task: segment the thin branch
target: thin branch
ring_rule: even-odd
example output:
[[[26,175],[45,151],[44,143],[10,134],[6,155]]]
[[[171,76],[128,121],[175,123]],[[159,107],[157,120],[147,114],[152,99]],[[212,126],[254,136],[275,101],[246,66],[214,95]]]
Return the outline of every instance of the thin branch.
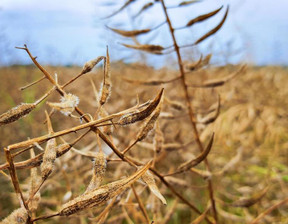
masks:
[[[42,77],[39,79],[31,83],[26,85],[26,86],[21,87],[18,89],[22,91],[38,83],[46,78],[44,75],[43,77]]]
[[[186,101],[188,108],[190,121],[193,131],[195,140],[201,152],[203,152],[204,148],[200,140],[198,131],[196,125],[194,116],[194,112],[192,108],[192,103],[190,96],[189,97],[188,87],[186,84],[186,80],[185,73],[179,47],[174,33],[174,29],[170,20],[164,0],[161,0],[161,4],[166,17],[167,22],[169,27],[170,33],[173,40],[174,48],[177,55],[178,64],[181,77],[181,80],[184,91]],[[214,197],[214,193],[213,189],[212,182],[211,180],[208,180],[208,187],[210,199],[212,204],[212,209],[214,218],[217,222],[217,212]],[[210,167],[207,159],[204,160],[208,171],[210,171]]]

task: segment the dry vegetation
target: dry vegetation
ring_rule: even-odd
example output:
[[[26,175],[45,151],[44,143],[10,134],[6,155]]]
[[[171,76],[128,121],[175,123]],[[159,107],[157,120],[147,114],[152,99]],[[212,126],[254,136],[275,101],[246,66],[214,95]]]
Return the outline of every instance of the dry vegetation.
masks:
[[[157,3],[162,5],[173,41],[173,46],[166,48],[159,45],[124,45],[131,48],[161,55],[167,50],[177,54],[179,70],[154,69],[145,65],[135,64],[110,63],[109,49],[106,54],[86,63],[83,67],[66,68],[42,67],[26,46],[19,48],[27,52],[35,66],[1,68],[1,80],[0,131],[1,137],[0,178],[1,190],[0,217],[5,223],[185,223],[287,223],[288,181],[288,171],[287,100],[287,70],[275,67],[259,68],[241,66],[209,67],[210,54],[192,63],[184,63],[179,46],[174,36],[175,29],[170,22],[167,8],[162,0],[144,6],[140,13]],[[226,20],[228,7],[220,23],[192,44],[197,45],[218,31]],[[206,20],[221,11],[222,7],[214,11],[191,20],[182,29]],[[129,37],[147,33],[153,29],[126,31],[110,28],[117,33]],[[188,5],[196,1],[185,1],[180,7]],[[38,79],[42,80],[30,86],[24,86]],[[134,1],[128,1],[117,13]]]

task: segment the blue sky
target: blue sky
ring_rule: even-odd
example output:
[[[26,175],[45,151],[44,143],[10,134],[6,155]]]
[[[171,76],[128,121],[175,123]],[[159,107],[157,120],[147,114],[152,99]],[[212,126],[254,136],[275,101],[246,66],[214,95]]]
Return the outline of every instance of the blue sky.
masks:
[[[50,64],[82,64],[86,61],[104,54],[106,45],[111,48],[111,58],[115,60],[124,59],[128,61],[138,60],[142,56],[132,50],[127,50],[118,43],[132,43],[130,39],[120,37],[105,28],[105,24],[122,29],[131,29],[136,26],[140,28],[150,28],[163,21],[163,15],[160,6],[148,10],[145,14],[131,20],[131,15],[135,15],[147,0],[139,0],[126,10],[114,17],[108,20],[101,19],[120,7],[126,1],[98,0],[51,0],[47,1],[31,0],[0,0],[0,63],[4,64],[15,63],[30,63],[24,52],[15,49],[14,46],[22,46],[25,42],[33,53],[37,55],[41,63]],[[199,15],[216,9],[222,5],[230,5],[230,13],[226,22],[221,30],[213,37],[191,51],[187,49],[183,50],[188,59],[198,58],[200,52],[206,54],[210,52],[214,54],[214,63],[219,64],[226,62],[236,63],[244,61],[260,65],[267,64],[288,64],[288,47],[287,43],[288,35],[288,1],[280,0],[271,1],[267,0],[206,0],[186,8],[168,10],[175,26],[181,26],[191,19]],[[212,19],[188,30],[177,33],[177,39],[184,44],[191,43],[218,23],[224,14],[224,8],[220,13]],[[161,29],[147,36],[141,36],[138,40],[142,43],[150,43],[157,44],[161,43],[167,47],[172,43],[166,27],[161,27]],[[160,64],[172,57],[162,58],[158,56],[146,55],[146,59],[150,64],[156,61]],[[166,0],[166,5],[173,5],[182,1]]]

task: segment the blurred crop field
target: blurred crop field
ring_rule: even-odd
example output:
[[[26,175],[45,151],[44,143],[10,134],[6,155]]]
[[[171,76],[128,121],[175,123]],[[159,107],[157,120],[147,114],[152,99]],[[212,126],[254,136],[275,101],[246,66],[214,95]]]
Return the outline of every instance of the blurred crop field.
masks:
[[[288,69],[284,67],[251,67],[244,72],[222,86],[211,89],[189,88],[197,120],[202,120],[204,112],[218,100],[215,88],[221,97],[221,106],[220,113],[215,122],[207,125],[197,124],[201,140],[207,143],[212,132],[216,133],[213,145],[208,157],[212,171],[205,173],[205,167],[203,163],[195,167],[199,173],[189,171],[165,178],[175,189],[181,189],[181,194],[201,211],[205,210],[209,196],[207,190],[207,179],[212,179],[220,223],[248,223],[265,210],[288,196]],[[111,64],[112,83],[113,83],[111,96],[105,108],[110,115],[137,104],[137,95],[141,103],[153,98],[163,86],[166,98],[176,101],[184,97],[181,87],[172,83],[150,86],[127,82],[127,80],[146,80],[174,77],[178,72],[167,68],[157,69],[139,64],[124,64],[119,62]],[[71,151],[56,161],[52,176],[41,188],[41,199],[37,215],[48,214],[58,209],[68,196],[67,192],[72,192],[72,198],[84,192],[91,175],[91,159],[82,156]],[[162,109],[162,129],[166,143],[176,143],[181,146],[162,151],[158,157],[155,167],[162,173],[173,171],[173,167],[198,154],[191,133],[190,126],[187,120],[187,112],[170,109],[165,105]],[[33,102],[49,89],[52,85],[45,79],[38,84],[22,91],[18,89],[42,77],[42,72],[32,66],[16,66],[0,68],[0,114],[23,102]],[[47,134],[44,110],[51,111],[50,107],[44,102],[27,116],[14,123],[0,127],[0,165],[6,162],[3,148],[11,144]],[[189,223],[197,217],[185,203],[175,197],[162,183],[157,180],[157,185],[167,201],[167,206],[160,206],[161,202],[156,200],[145,188],[141,190],[141,196],[149,216],[154,218],[155,223]],[[93,115],[97,109],[97,104],[91,81],[95,83],[96,88],[99,89],[103,76],[98,68],[67,87],[66,91],[77,94],[80,100],[79,107],[84,111]],[[106,223],[145,223],[134,200],[124,197],[114,206],[112,215],[107,218]],[[0,172],[0,220],[9,215],[19,204],[9,177]],[[189,81],[196,83],[208,79],[227,76],[236,71],[236,66],[226,66],[222,67],[213,67],[195,72],[188,77]],[[77,214],[67,218],[59,217],[37,222],[38,223],[95,223],[87,217],[95,217],[108,205],[103,205]],[[116,127],[113,133],[114,143],[119,148],[129,144],[135,135],[133,131],[139,127],[136,123],[124,128]],[[140,161],[147,161],[153,150],[150,146],[153,141],[153,136],[149,134],[146,140],[136,145],[130,153]],[[105,183],[127,175],[130,166],[124,163],[108,162]],[[80,72],[81,67],[55,67],[47,66],[46,69],[52,74],[57,73],[59,82],[64,83]],[[267,214],[261,223],[288,223],[288,208],[286,204]],[[57,111],[51,118],[54,130],[59,131],[79,124],[79,120],[64,116]],[[95,135],[89,134],[73,147],[76,149],[89,151],[97,146]],[[244,197],[252,198],[264,189],[269,189],[256,203],[250,206],[230,206],[230,204]],[[28,187],[30,170],[25,169],[16,171],[24,194]],[[53,92],[47,101],[58,101],[60,96]],[[63,137],[68,142],[75,138],[76,132]],[[16,158],[16,162],[29,158],[29,153]],[[112,151],[103,144],[104,152],[108,154]],[[40,152],[39,148],[34,148],[36,154]],[[127,217],[133,217],[133,222]],[[174,118],[168,118],[172,114]]]

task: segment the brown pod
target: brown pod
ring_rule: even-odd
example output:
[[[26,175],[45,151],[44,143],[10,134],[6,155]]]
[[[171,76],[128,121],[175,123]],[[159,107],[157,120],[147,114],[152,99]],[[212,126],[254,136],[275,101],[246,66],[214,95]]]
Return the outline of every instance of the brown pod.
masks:
[[[0,115],[0,126],[8,124],[13,122],[25,116],[31,112],[36,106],[35,104],[27,103],[23,103],[17,106],[12,108],[6,112]]]
[[[28,215],[27,210],[23,207],[24,208],[20,208],[14,211],[6,218],[2,221],[1,220],[1,224],[26,224],[26,223],[28,219]]]

